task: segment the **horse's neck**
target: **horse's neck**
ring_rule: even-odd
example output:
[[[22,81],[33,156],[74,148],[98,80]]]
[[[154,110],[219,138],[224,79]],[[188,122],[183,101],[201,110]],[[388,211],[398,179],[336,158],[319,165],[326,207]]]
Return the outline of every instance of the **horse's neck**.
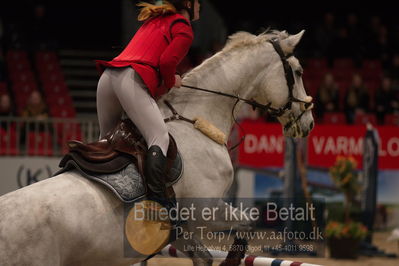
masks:
[[[236,62],[232,58],[224,60],[215,60],[207,65],[201,66],[193,73],[183,80],[183,84],[230,94],[234,95],[238,95],[243,98],[251,98],[254,92],[251,85],[256,77],[260,70],[256,70],[255,58],[250,58]],[[210,93],[181,87],[183,88],[173,89],[166,97],[180,114],[190,119],[197,117],[205,118],[227,135],[229,135],[234,121],[232,115],[233,107],[236,115],[238,113],[243,103],[239,102],[235,108],[236,99],[231,98]],[[163,107],[165,117],[170,116],[170,111],[166,111]]]

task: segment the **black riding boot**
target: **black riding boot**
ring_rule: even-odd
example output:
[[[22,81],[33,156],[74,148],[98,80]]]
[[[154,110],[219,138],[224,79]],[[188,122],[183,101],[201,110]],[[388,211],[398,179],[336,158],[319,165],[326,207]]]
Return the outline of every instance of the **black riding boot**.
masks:
[[[149,192],[150,195],[161,199],[165,198],[165,175],[167,164],[167,158],[163,155],[162,151],[159,146],[154,145],[150,147],[147,153],[145,167],[145,175],[148,187],[150,191]]]
[[[168,151],[168,157],[164,156],[160,147],[154,145],[149,148],[146,159],[145,170],[145,175],[147,183],[149,189],[148,198],[152,200],[156,201],[169,210],[177,205],[175,194],[172,187],[166,189],[166,177],[171,166],[176,158],[175,157],[176,155],[171,154],[170,155]],[[180,227],[184,222],[179,219],[180,218],[176,218],[171,220],[172,228]],[[174,212],[178,210],[174,210],[173,217],[180,217]],[[170,152],[173,149],[169,149]]]
[[[162,150],[157,146],[155,145],[150,147],[147,153],[145,168],[145,174],[149,190],[149,197],[160,202],[163,205],[167,205],[164,207],[170,208],[174,206],[176,201],[174,195],[171,195],[171,193],[167,193],[166,182],[166,177],[168,169],[168,158],[163,155]]]

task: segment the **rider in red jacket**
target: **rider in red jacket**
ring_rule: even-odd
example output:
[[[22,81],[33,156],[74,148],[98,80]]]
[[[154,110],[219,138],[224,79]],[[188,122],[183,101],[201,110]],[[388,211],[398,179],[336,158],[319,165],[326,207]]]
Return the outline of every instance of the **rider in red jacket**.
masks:
[[[177,66],[188,52],[193,40],[193,33],[190,22],[199,19],[199,0],[170,0],[161,5],[154,5],[146,3],[139,4],[142,8],[138,19],[144,23],[121,54],[116,57],[111,61],[97,61],[97,66],[104,71],[99,81],[97,91],[97,108],[101,138],[114,128],[120,120],[124,111],[141,132],[148,146],[148,151],[146,161],[145,173],[148,186],[155,197],[165,198],[165,182],[164,178],[167,161],[167,153],[169,145],[169,134],[161,113],[155,100],[172,88],[181,86],[181,77],[175,74]]]

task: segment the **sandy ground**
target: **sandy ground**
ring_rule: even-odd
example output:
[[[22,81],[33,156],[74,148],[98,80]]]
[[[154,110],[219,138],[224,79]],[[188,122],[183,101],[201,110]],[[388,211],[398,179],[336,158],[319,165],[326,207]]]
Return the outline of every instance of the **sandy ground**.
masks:
[[[325,258],[300,258],[278,258],[294,261],[298,261],[317,264],[329,266],[333,266],[337,265],[342,266],[350,266],[354,265],[369,266],[399,266],[399,258],[394,259],[390,258],[370,257],[365,257],[361,256],[356,260],[340,260],[332,259],[328,257],[328,250],[326,247],[326,254]],[[399,244],[394,242],[388,242],[387,239],[390,233],[375,233],[373,237],[373,243],[380,249],[390,253],[396,253],[399,257]],[[192,265],[191,261],[187,259],[182,259],[162,258],[158,256],[148,261],[149,266],[161,265],[160,266],[172,265],[181,266]],[[218,263],[214,263],[213,265],[218,265]]]

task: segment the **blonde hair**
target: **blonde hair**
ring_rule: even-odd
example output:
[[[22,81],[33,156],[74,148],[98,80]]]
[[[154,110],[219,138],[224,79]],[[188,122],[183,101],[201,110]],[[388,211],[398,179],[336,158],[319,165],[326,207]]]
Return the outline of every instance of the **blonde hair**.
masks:
[[[173,5],[166,1],[164,1],[165,3],[161,5],[154,5],[149,3],[143,2],[142,2],[136,5],[142,8],[139,15],[138,16],[138,20],[140,21],[144,21],[148,19],[153,17],[170,13],[177,13],[176,9]]]

